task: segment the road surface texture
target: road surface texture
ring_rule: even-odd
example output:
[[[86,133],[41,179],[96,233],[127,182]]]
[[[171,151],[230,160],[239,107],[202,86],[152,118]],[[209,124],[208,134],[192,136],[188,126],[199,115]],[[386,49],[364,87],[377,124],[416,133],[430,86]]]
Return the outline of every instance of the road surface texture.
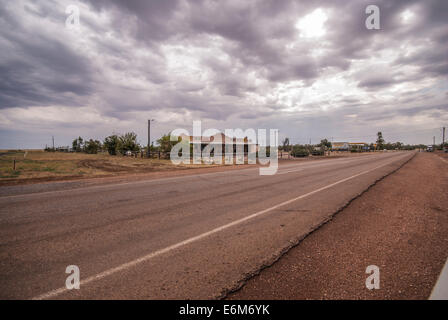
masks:
[[[428,299],[446,260],[448,255],[448,163],[429,153],[420,153],[399,170],[380,181],[339,213],[329,222],[305,238],[301,243],[286,254],[275,264],[254,277],[240,290],[232,294],[227,298],[236,299]],[[378,265],[380,272],[380,290],[368,290],[364,284],[368,276],[365,272],[368,265]]]
[[[397,169],[414,156],[414,152],[386,152],[368,156],[284,164],[274,176],[260,176],[257,167],[203,174],[119,183],[55,190],[47,184],[44,192],[36,192],[36,186],[2,187],[0,195],[0,299],[30,298],[35,299],[197,299],[220,298],[242,285],[244,281],[266,266],[271,264],[308,234],[320,226],[353,199],[381,178]],[[77,290],[66,290],[66,268],[69,264],[79,266],[81,275],[81,288]],[[336,235],[332,241],[338,242]]]

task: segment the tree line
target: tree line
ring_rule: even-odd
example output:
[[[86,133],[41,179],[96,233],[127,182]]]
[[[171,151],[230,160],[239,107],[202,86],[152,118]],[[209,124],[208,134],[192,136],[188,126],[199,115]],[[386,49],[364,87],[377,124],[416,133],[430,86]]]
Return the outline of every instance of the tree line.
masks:
[[[128,153],[128,151],[135,153],[141,151],[142,147],[138,144],[137,139],[137,134],[133,132],[129,132],[121,135],[115,134],[111,135],[107,137],[102,141],[91,139],[85,140],[81,137],[76,138],[72,142],[72,152],[82,152],[90,154],[95,154],[99,152],[107,152],[111,155],[123,154],[123,155]]]
[[[297,157],[302,157],[310,155],[323,155],[325,151],[332,150],[332,143],[327,139],[323,139],[317,144],[290,144],[290,138],[285,138],[279,148],[280,151],[289,152],[292,156]],[[371,143],[366,145],[365,149],[361,149],[358,147],[353,146],[347,151],[352,152],[375,151],[376,150],[406,150],[425,149],[426,145],[421,144],[415,145],[411,145],[400,142],[386,142],[383,137],[382,132],[378,132],[377,135],[376,143]]]
[[[95,154],[101,152],[106,152],[112,155],[124,155],[130,152],[134,154],[140,152],[147,152],[147,147],[140,145],[137,141],[137,134],[133,132],[128,132],[123,134],[115,134],[108,136],[102,141],[91,139],[85,139],[78,137],[72,141],[72,147],[70,151],[77,152],[82,152],[90,154]],[[299,157],[307,156],[311,154],[316,155],[322,155],[327,151],[332,149],[332,143],[327,139],[323,139],[317,144],[312,145],[294,144],[290,144],[290,138],[285,138],[279,148],[280,151],[289,152],[292,156]],[[424,145],[411,145],[400,142],[385,142],[381,131],[377,135],[376,144],[370,143],[364,151],[354,147],[348,151],[354,152],[380,150],[413,150],[418,148],[422,149],[427,147]],[[170,132],[156,140],[157,146],[151,144],[150,149],[151,153],[159,152],[166,154],[170,152],[172,147],[178,142],[170,140]],[[61,151],[59,147],[55,150],[46,147],[45,151]]]
[[[147,152],[147,147],[139,144],[137,140],[137,134],[133,132],[128,132],[124,134],[115,134],[108,136],[102,141],[94,139],[85,139],[80,136],[72,141],[72,145],[71,150],[67,150],[67,148],[57,148],[54,150],[51,148],[46,148],[45,151],[63,151],[61,150],[76,152],[81,152],[89,154],[96,154],[100,152],[106,152],[111,155],[125,155],[130,152],[134,154],[140,152]],[[166,134],[157,140],[158,147],[151,144],[150,149],[152,153],[156,152],[169,153],[173,145],[177,143],[177,142],[170,141],[170,134]]]

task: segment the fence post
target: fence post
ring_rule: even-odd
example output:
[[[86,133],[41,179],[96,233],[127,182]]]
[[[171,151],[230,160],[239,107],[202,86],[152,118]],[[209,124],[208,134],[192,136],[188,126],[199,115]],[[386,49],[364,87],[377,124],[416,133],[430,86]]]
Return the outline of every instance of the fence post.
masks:
[[[14,157],[13,164],[13,169],[15,172],[16,168],[16,160]]]

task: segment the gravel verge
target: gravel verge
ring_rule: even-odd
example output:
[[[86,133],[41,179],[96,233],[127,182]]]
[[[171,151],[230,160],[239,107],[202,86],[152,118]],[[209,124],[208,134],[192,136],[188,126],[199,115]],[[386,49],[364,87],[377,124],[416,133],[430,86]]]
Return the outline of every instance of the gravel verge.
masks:
[[[306,237],[300,244],[293,248],[274,264],[247,281],[241,289],[228,295],[227,299],[427,299],[448,256],[448,173],[448,165],[435,154],[427,153],[420,153],[399,170],[378,182],[362,195],[354,200],[327,223]],[[380,271],[380,290],[368,290],[364,284],[368,276],[365,272],[368,265],[377,265]]]

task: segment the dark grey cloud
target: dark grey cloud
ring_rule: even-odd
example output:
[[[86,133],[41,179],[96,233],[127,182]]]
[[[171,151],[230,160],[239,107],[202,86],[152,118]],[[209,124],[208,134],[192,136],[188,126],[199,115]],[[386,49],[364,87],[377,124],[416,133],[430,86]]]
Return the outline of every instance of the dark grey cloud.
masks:
[[[64,93],[71,93],[76,96],[86,96],[91,92],[92,86],[90,74],[91,66],[89,60],[72,50],[62,41],[51,37],[39,30],[26,30],[20,20],[20,14],[6,10],[0,16],[0,25],[1,31],[0,35],[4,49],[0,55],[0,68],[2,76],[0,80],[0,108],[55,104],[70,105],[77,104],[75,99],[66,97]],[[44,19],[48,15],[34,11],[31,11]],[[25,6],[25,11],[32,10]]]
[[[132,34],[135,38],[145,41],[163,41],[177,34],[179,30],[175,28],[176,23],[174,14],[179,5],[179,0],[148,1],[126,0],[88,0],[88,3],[96,10],[111,12],[114,19],[113,25],[117,30],[126,29],[126,25],[129,23],[129,19],[135,18],[137,27]]]
[[[375,76],[368,79],[362,80],[359,84],[359,86],[364,87],[375,88],[379,88],[388,86],[397,82],[395,79],[387,77],[379,76]]]
[[[424,50],[409,54],[406,56],[402,56],[395,61],[396,64],[403,65],[412,65],[418,67],[424,74],[428,73],[442,76],[448,74],[448,51],[444,50]]]

